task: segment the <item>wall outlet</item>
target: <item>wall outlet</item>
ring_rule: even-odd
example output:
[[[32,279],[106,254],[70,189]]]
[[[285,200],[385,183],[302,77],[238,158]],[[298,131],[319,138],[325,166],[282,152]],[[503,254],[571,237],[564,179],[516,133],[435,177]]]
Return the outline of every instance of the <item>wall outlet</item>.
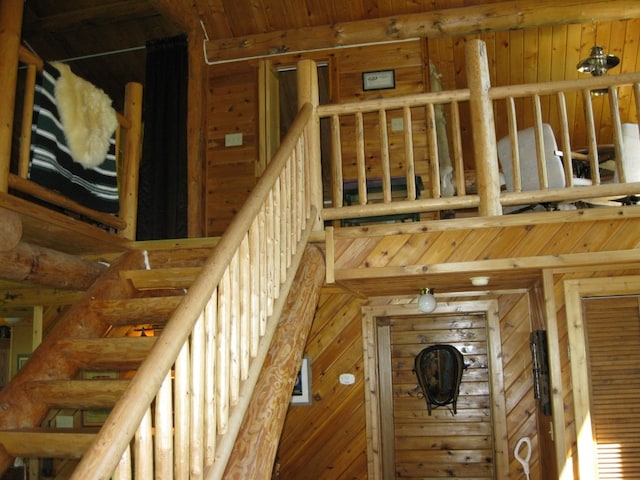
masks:
[[[225,147],[237,146],[241,146],[243,141],[243,138],[242,133],[231,133],[225,135]]]
[[[393,132],[396,132],[403,131],[404,127],[404,125],[403,118],[392,118],[391,121],[391,128]]]

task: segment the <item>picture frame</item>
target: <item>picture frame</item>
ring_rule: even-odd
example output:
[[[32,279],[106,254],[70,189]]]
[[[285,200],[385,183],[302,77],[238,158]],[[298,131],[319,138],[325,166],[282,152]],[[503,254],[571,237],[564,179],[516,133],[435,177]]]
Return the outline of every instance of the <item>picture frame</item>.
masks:
[[[28,360],[30,356],[30,354],[18,354],[17,357],[17,362],[16,364],[18,372],[25,365]]]
[[[298,373],[291,400],[291,405],[309,405],[312,403],[311,392],[311,366],[310,357],[307,356],[303,357],[301,367]]]
[[[108,409],[96,409],[84,410],[82,413],[82,424],[86,427],[98,426],[98,427],[103,425],[111,411],[109,407]],[[118,379],[119,377],[119,372],[115,371],[85,371],[82,375],[82,379],[89,380]]]
[[[362,72],[362,83],[364,91],[391,89],[395,88],[395,70],[381,70],[377,71]]]

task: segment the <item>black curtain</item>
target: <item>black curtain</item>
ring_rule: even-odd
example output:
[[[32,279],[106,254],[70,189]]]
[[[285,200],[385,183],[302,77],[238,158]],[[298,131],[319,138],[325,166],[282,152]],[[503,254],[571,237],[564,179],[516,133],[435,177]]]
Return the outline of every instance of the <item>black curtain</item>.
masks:
[[[183,238],[187,236],[187,144],[186,140],[188,69],[188,53],[186,36],[182,36],[148,42],[146,46],[147,53],[143,110],[144,131],[143,150],[140,168],[137,240],[145,240],[169,238]]]

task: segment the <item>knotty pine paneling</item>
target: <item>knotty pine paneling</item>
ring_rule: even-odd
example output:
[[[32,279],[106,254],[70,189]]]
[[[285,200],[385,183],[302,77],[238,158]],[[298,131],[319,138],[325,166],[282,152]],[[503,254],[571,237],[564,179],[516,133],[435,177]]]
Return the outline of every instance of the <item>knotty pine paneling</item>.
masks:
[[[335,270],[445,263],[492,259],[526,257],[635,248],[638,244],[637,230],[639,222],[632,218],[619,218],[603,220],[584,221],[578,216],[564,222],[530,225],[492,226],[436,231],[424,231],[390,235],[372,228],[362,230],[360,236],[335,231]]]
[[[256,66],[242,63],[228,65],[214,66],[208,69],[208,93],[206,101],[206,146],[205,205],[206,236],[218,236],[223,233],[248,196],[256,182],[255,171],[258,154],[258,79]],[[242,133],[243,141],[241,146],[225,147],[225,135],[231,133]]]
[[[277,455],[281,479],[293,480],[322,479],[367,479],[367,471],[364,398],[364,389],[361,323],[360,310],[363,300],[341,290],[329,287],[323,290],[304,354],[311,358],[312,405],[306,406],[291,406],[287,414]],[[352,385],[341,385],[338,376],[343,373],[352,373],[356,382]]]
[[[207,168],[206,209],[207,233],[214,236],[222,233],[255,183],[253,167],[257,159],[258,126],[257,69],[254,61],[247,61],[206,67],[210,85],[206,115]],[[272,59],[275,66],[292,66],[302,57],[329,62],[331,102],[335,103],[429,91],[427,66],[430,59],[441,78],[442,90],[467,89],[466,66],[464,55],[465,38],[435,38],[277,57]],[[640,19],[583,25],[562,25],[504,32],[487,32],[478,36],[486,43],[491,83],[496,86],[580,78],[584,76],[574,68],[596,42],[620,57],[621,63],[611,73],[623,73],[639,71]],[[412,109],[416,173],[422,176],[425,187],[424,196],[430,195],[429,162],[423,110]],[[587,140],[581,94],[567,94],[567,105],[571,144],[574,149],[586,146]],[[368,177],[380,177],[378,119],[365,115],[366,168]],[[345,179],[355,178],[355,133],[353,119],[341,119],[341,135],[343,139],[343,175]],[[609,99],[606,95],[594,99],[594,112],[597,129],[597,143],[612,144]],[[364,92],[362,88],[362,72],[393,68],[396,78],[396,89]],[[466,169],[475,170],[468,104],[462,102],[460,109],[463,159]],[[403,173],[405,163],[401,132],[392,132],[389,126],[394,113],[387,117],[390,146],[392,175]],[[559,109],[555,96],[540,97],[543,120],[551,125],[558,139],[560,132]],[[625,87],[618,92],[622,122],[638,122],[636,107],[631,90]],[[532,126],[533,105],[516,98],[518,128]],[[497,139],[507,134],[506,110],[503,101],[494,104]],[[223,148],[224,132],[242,132],[246,140],[243,147]],[[445,120],[450,123],[450,112],[445,108]],[[217,170],[222,165],[230,165],[229,169]]]
[[[508,447],[512,450],[521,436],[528,436],[532,439],[531,480],[547,480],[540,467],[538,433],[528,340],[530,328],[528,294],[519,293],[497,295],[502,343],[501,358],[491,360],[488,355],[484,317],[475,315],[464,318],[446,318],[447,328],[436,328],[441,321],[425,315],[420,322],[404,319],[394,320],[394,391],[397,441],[402,450],[399,455],[403,476],[412,475],[424,478],[451,477],[452,473],[469,476],[471,468],[477,468],[475,478],[491,478],[492,430],[489,422],[491,402],[487,367],[491,361],[502,362],[505,378],[505,397],[508,401],[507,422],[509,429]],[[362,366],[361,306],[366,301],[335,287],[324,286],[305,353],[311,357],[313,405],[291,407],[288,411],[278,451],[279,478],[284,479],[363,479],[367,478],[365,420]],[[465,371],[458,404],[459,415],[454,417],[444,408],[435,409],[429,418],[424,400],[417,395],[417,380],[411,371],[414,355],[431,342],[457,343],[463,351],[469,368]],[[339,373],[354,373],[357,381],[353,386],[341,386],[338,381]],[[524,479],[520,464],[513,460],[509,466],[512,479]],[[460,424],[451,425],[452,419]]]
[[[390,318],[391,353],[395,438],[396,476],[402,478],[426,478],[472,477],[479,479],[493,479],[493,442],[490,409],[490,396],[486,326],[484,315],[394,317]],[[426,404],[421,395],[413,369],[415,356],[425,347],[439,343],[454,345],[463,354],[467,368],[463,374],[455,416],[447,407],[438,407],[428,414]]]

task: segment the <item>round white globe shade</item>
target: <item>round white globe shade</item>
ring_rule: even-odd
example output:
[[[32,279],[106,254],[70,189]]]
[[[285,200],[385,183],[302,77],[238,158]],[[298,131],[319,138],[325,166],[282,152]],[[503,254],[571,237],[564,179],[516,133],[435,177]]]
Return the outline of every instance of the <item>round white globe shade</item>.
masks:
[[[420,295],[418,299],[418,310],[423,313],[430,313],[434,311],[437,303],[435,298],[431,293],[426,293]]]

